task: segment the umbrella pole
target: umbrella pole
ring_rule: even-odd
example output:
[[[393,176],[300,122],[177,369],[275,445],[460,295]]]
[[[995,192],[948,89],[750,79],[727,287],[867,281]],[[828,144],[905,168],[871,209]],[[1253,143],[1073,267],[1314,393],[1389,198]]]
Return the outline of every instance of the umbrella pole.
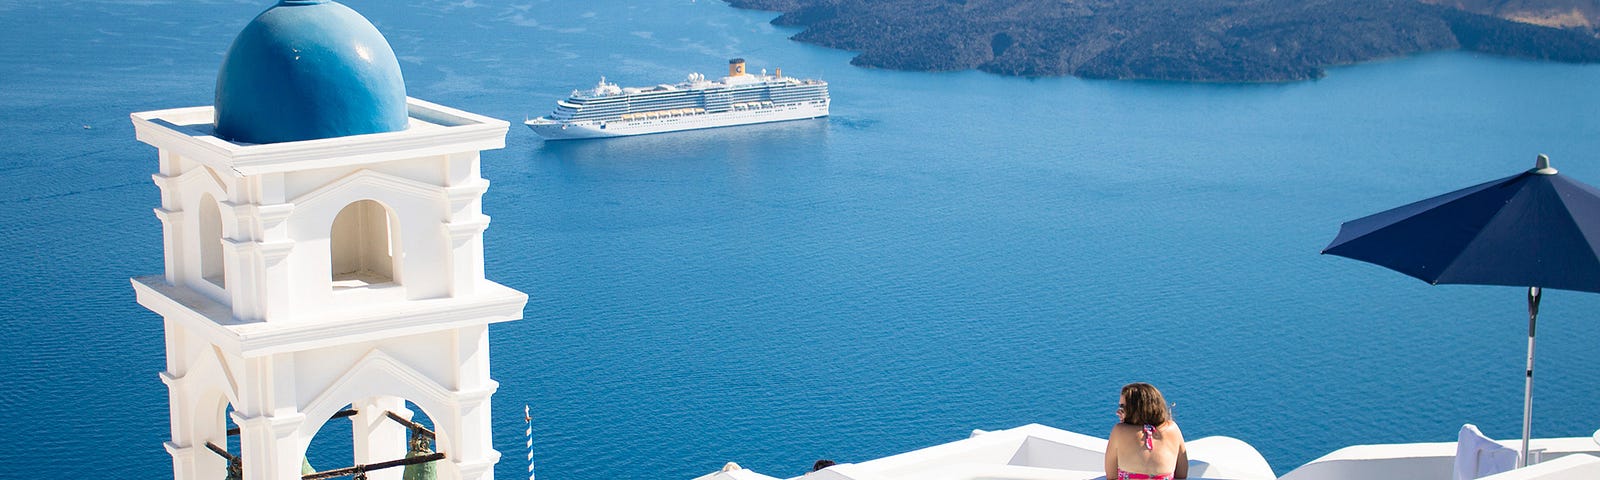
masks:
[[[1524,413],[1522,435],[1522,447],[1518,462],[1518,468],[1525,467],[1528,461],[1530,435],[1531,437],[1531,407],[1534,363],[1535,329],[1541,293],[1541,287],[1529,287],[1528,298],[1529,320],[1527,358],[1525,381]]]

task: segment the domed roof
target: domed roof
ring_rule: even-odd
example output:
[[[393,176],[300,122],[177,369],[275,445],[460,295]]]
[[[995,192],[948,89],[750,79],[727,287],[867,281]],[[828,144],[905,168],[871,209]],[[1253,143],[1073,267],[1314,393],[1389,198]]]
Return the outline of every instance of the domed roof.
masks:
[[[408,120],[405,89],[399,66],[390,45],[371,23],[355,11],[339,3],[322,0],[284,0],[260,14],[237,35],[225,58],[217,80],[215,107],[216,135],[232,141],[251,143],[273,143],[405,130]]]

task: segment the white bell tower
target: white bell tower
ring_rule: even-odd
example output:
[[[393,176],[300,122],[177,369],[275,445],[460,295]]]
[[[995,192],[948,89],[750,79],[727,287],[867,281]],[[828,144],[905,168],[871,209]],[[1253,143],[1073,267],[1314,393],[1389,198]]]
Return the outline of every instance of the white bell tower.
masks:
[[[520,319],[527,295],[485,279],[482,236],[490,220],[480,210],[488,182],[480,176],[480,151],[503,147],[508,123],[406,97],[392,51],[367,21],[340,4],[315,0],[285,0],[262,14],[235,41],[220,75],[216,105],[132,114],[137,139],[159,149],[160,206],[154,210],[162,225],[165,273],[131,280],[140,304],[164,317],[167,369],[159,375],[169,388],[171,439],[167,442],[176,480],[223,480],[229,463],[214,447],[228,447],[227,411],[238,428],[238,463],[244,480],[299,480],[307,445],[327,421],[352,421],[354,465],[371,465],[406,457],[408,428],[394,418],[411,419],[407,400],[422,410],[433,424],[437,477],[449,480],[491,480],[500,454],[492,446],[490,398],[499,385],[489,377],[488,324]],[[399,480],[399,467],[366,472],[371,480]],[[281,49],[304,63],[275,64]],[[292,74],[267,83],[246,83],[286,71]],[[256,24],[274,21],[283,24],[253,32]],[[305,38],[332,44],[307,46]]]

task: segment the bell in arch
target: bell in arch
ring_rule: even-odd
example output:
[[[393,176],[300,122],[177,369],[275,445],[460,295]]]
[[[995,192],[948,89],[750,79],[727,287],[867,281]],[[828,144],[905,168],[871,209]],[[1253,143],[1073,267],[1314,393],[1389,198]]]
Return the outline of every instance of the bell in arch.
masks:
[[[403,470],[402,480],[437,480],[435,460],[421,463],[406,465]],[[417,430],[412,428],[406,458],[413,458],[432,454],[430,438]]]

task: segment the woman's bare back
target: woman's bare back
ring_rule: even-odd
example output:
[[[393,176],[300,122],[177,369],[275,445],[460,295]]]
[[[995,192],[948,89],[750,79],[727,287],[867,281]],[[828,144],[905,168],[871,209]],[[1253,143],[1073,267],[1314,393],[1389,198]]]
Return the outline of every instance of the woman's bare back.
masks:
[[[1148,436],[1143,426],[1120,423],[1114,426],[1108,447],[1116,450],[1117,468],[1125,472],[1152,475],[1157,475],[1177,473],[1177,465],[1184,451],[1184,442],[1181,431],[1175,423],[1170,421],[1160,426],[1152,428]]]

